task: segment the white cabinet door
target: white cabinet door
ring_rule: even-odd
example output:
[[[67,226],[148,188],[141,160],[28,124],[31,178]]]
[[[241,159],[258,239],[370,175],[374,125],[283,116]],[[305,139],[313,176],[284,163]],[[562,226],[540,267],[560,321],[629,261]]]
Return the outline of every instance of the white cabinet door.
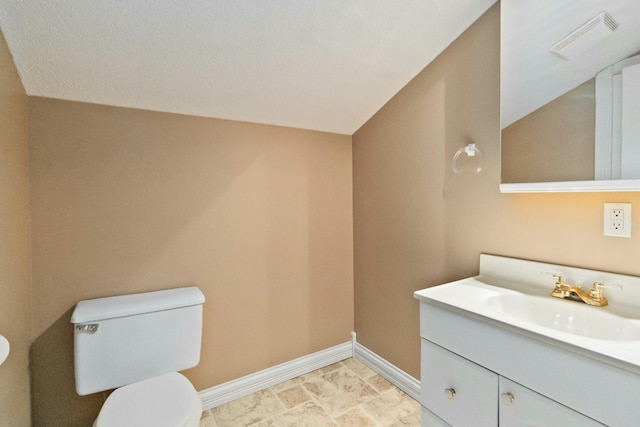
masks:
[[[499,381],[500,395],[499,420],[500,427],[561,427],[574,426],[587,427],[603,425],[571,409],[501,376]]]
[[[428,341],[422,339],[421,393],[422,405],[452,426],[496,427],[498,423],[498,375],[478,365]]]

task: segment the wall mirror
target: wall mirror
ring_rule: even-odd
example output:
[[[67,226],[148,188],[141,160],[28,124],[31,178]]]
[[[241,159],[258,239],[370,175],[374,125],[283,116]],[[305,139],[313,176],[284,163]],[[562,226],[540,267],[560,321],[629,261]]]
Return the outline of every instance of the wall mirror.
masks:
[[[502,0],[501,5],[501,192],[582,191],[640,191],[640,3],[636,0]]]

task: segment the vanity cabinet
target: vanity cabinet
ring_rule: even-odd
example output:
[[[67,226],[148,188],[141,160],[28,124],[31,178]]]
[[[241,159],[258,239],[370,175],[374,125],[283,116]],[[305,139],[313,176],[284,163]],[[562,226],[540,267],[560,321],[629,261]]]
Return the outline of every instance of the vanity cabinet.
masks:
[[[421,403],[423,407],[422,427],[430,427],[539,426],[553,427],[578,426],[585,427],[605,425],[581,413],[579,408],[571,408],[545,395],[545,387],[533,390],[516,382],[533,377],[548,380],[548,372],[535,372],[536,366],[530,363],[528,357],[534,360],[540,356],[539,349],[527,346],[524,342],[518,343],[518,337],[512,336],[510,342],[520,348],[519,353],[510,345],[504,346],[490,338],[492,333],[506,333],[477,320],[431,304],[421,303]],[[551,397],[555,394],[554,388],[562,387],[579,396],[586,390],[575,389],[561,377],[551,377],[552,381],[548,387]],[[531,382],[535,387],[541,382]],[[492,353],[495,357],[487,358]]]
[[[422,338],[421,371],[421,403],[425,409],[422,416],[422,427],[458,426],[491,427],[499,426],[510,427],[533,426],[559,427],[572,426],[590,427],[603,425],[573,410],[491,371]]]
[[[420,303],[420,334],[422,341],[422,386],[423,426],[588,426],[628,427],[640,425],[640,334],[640,277],[636,277],[481,254],[480,275],[414,292]],[[560,271],[567,277],[580,278],[585,282],[623,283],[625,295],[609,294],[609,307],[588,307],[578,302],[559,300],[550,296],[553,284],[541,279],[541,272]]]

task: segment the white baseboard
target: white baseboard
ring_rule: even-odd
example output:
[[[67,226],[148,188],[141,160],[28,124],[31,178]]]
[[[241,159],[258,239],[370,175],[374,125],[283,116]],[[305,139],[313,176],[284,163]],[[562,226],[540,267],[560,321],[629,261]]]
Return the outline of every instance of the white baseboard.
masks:
[[[386,379],[414,399],[420,402],[420,381],[408,374],[389,362],[379,356],[360,344],[356,342],[354,346],[354,357],[363,363]]]
[[[321,351],[245,376],[199,392],[204,410],[209,409],[248,395],[280,383],[340,361],[353,357],[353,342],[349,341]]]
[[[349,358],[354,357],[363,363],[416,400],[420,401],[420,382],[397,367],[356,342],[355,333],[352,333],[352,340],[318,352],[257,372],[199,392],[204,410],[210,409],[267,388],[296,377]]]

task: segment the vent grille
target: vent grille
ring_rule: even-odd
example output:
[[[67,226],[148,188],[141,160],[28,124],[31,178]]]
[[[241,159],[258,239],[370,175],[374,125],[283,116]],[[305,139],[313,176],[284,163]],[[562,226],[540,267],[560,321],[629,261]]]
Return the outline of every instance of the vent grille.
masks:
[[[550,47],[550,51],[559,56],[565,59],[572,59],[589,49],[600,42],[613,33],[617,29],[618,25],[616,21],[605,11],[603,11],[573,31]]]

